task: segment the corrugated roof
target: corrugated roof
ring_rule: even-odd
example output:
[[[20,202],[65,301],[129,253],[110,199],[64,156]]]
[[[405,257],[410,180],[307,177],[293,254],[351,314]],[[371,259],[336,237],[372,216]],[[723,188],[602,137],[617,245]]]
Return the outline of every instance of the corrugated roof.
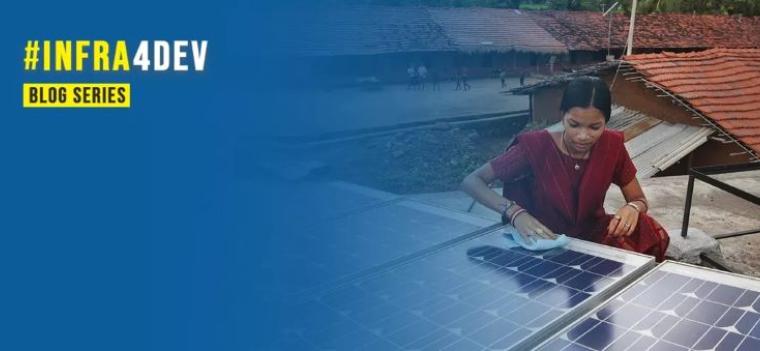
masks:
[[[629,128],[643,121],[649,120],[653,118],[643,113],[637,111],[631,110],[619,105],[613,105],[611,111],[610,119],[606,125],[606,128],[624,132]],[[545,128],[550,131],[562,131],[562,121],[559,121]]]
[[[665,121],[654,126],[641,134],[625,143],[628,152],[638,170],[637,178],[648,178],[669,167],[707,141],[708,136],[714,132],[711,128],[691,126],[682,124],[672,124]]]
[[[623,131],[624,135],[626,141],[633,139],[654,126],[662,122],[662,121],[638,111],[628,109],[622,106],[617,106],[613,105],[613,107],[610,120],[607,125],[608,128]]]
[[[573,79],[581,76],[585,76],[589,75],[593,76],[598,74],[599,72],[614,68],[619,65],[620,61],[608,61],[591,64],[576,68],[574,71],[566,73],[556,74],[534,83],[518,87],[505,91],[507,93],[511,93],[515,95],[527,95],[544,88],[561,86]]]
[[[441,26],[458,50],[471,52],[486,51],[516,51],[561,54],[568,52],[566,46],[535,23],[530,16],[520,10],[485,8],[428,8],[433,20]]]
[[[760,47],[760,17],[752,17],[667,13],[659,14],[637,15],[634,36],[634,48],[663,49],[671,49],[682,48],[687,49],[720,47],[737,48]],[[614,14],[604,18],[600,12],[570,11],[533,11],[529,13],[538,24],[567,46],[571,50],[589,50],[594,51],[607,49],[608,43],[608,32],[611,18],[611,26],[610,46],[614,49],[623,48],[627,40],[629,16],[621,14]]]
[[[638,170],[637,177],[641,179],[651,177],[673,165],[698,147],[706,142],[708,137],[715,131],[710,128],[667,123],[656,119],[643,113],[620,106],[613,106],[610,120],[606,128],[622,131],[626,138],[625,145],[634,164]],[[545,128],[550,131],[562,131],[561,121]]]
[[[653,118],[643,113],[620,106],[613,106],[610,120],[607,124],[607,128],[623,131],[639,123]]]
[[[760,152],[760,49],[714,49],[705,51],[690,53],[664,53],[627,56],[623,59],[648,81],[674,95],[712,121],[733,137],[751,149],[757,157]]]

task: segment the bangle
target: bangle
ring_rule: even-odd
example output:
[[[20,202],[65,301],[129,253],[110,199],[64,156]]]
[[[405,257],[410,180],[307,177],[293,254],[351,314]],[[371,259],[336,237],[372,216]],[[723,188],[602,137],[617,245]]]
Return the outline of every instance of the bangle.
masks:
[[[634,200],[637,201],[641,202],[644,206],[644,210],[645,212],[648,211],[649,207],[649,203],[648,202],[645,198],[641,198],[641,199]]]
[[[644,205],[644,211],[648,210],[649,208],[649,204],[647,200],[643,197],[639,198],[637,198],[630,201],[630,203],[639,202]],[[640,212],[641,212],[641,208],[639,207]]]
[[[525,209],[521,208],[514,212],[510,218],[510,219],[509,223],[513,225],[516,218],[521,214],[527,212]]]
[[[509,200],[508,199],[503,203],[498,205],[499,213],[503,216],[507,217],[507,214],[510,208],[511,208],[516,204],[515,201]]]
[[[633,202],[630,202],[626,203],[626,206],[629,206],[633,208],[638,212],[640,213],[641,211],[640,207],[637,205],[632,201]]]

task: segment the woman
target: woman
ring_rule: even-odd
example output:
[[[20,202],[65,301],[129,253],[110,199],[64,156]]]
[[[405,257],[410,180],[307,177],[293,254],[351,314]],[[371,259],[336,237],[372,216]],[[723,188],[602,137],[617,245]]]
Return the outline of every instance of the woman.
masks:
[[[503,222],[512,224],[525,239],[532,235],[547,239],[554,239],[558,233],[655,256],[658,261],[663,260],[669,241],[668,233],[653,219],[647,215],[648,203],[635,176],[636,170],[625,148],[622,133],[605,129],[611,113],[610,91],[604,82],[597,78],[584,77],[571,80],[564,93],[561,104],[563,132],[551,132],[544,130],[520,134],[506,152],[482,166],[464,179],[462,189],[482,204],[502,214]],[[606,193],[612,182],[619,186],[627,202],[612,215],[606,214],[603,207]],[[503,196],[499,196],[487,186],[498,178],[504,183]]]

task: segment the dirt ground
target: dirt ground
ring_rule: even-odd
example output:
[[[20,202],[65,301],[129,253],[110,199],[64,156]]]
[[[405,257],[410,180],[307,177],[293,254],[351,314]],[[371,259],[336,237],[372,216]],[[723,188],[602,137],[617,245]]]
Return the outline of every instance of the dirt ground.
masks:
[[[460,128],[443,124],[431,129],[403,132],[388,136],[376,137],[320,146],[310,152],[311,157],[326,165],[326,176],[398,194],[406,194],[449,191],[456,190],[464,177],[483,164],[503,151],[517,131],[521,129],[524,121],[515,121],[500,128],[486,129]]]

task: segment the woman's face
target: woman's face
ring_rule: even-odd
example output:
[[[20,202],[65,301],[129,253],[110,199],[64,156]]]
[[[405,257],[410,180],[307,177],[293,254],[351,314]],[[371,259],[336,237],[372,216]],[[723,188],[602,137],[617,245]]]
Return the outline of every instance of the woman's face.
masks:
[[[565,130],[565,141],[573,153],[584,153],[588,151],[600,137],[606,125],[604,115],[600,110],[594,107],[589,107],[585,108],[579,107],[573,107],[566,112],[563,118],[563,122]]]

